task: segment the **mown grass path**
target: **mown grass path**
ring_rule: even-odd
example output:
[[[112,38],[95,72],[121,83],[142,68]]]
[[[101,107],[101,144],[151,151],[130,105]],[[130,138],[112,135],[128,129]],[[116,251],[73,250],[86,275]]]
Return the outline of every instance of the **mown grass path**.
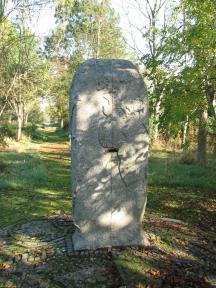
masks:
[[[40,139],[31,143],[21,143],[22,151],[18,153],[13,150],[13,146],[9,149],[0,152],[0,204],[1,210],[0,227],[19,222],[23,222],[30,219],[43,216],[48,216],[52,214],[56,214],[71,213],[71,198],[70,151],[68,143],[67,134],[60,132],[55,132],[54,129],[40,130],[42,141]]]

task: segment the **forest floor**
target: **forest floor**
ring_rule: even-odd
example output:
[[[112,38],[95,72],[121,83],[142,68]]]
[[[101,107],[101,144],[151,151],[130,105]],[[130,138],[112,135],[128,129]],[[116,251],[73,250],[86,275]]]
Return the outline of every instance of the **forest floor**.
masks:
[[[67,135],[61,131],[56,131],[53,127],[39,130],[37,139],[16,144],[0,151],[0,207],[1,211],[0,224],[0,287],[39,287],[43,288],[78,287],[155,287],[216,287],[216,164],[211,160],[206,167],[193,164],[186,164],[180,163],[181,153],[162,150],[152,150],[150,156],[148,184],[148,203],[143,226],[151,245],[146,248],[131,247],[126,249],[99,250],[94,253],[83,252],[76,253],[72,250],[71,199],[70,164],[70,154]]]

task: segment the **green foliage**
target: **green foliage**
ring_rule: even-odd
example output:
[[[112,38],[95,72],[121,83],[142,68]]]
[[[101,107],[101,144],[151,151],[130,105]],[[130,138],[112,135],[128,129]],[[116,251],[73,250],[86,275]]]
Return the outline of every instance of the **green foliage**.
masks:
[[[48,85],[49,71],[46,60],[38,53],[39,42],[37,38],[30,30],[25,23],[27,21],[24,16],[24,12],[22,13],[17,11],[17,17],[14,23],[12,23],[6,19],[0,23],[0,56],[1,60],[0,75],[0,116],[7,111],[17,119],[17,141],[21,136],[22,123],[27,122],[29,115],[34,112],[40,103],[40,97],[44,94],[48,92]]]
[[[48,97],[50,105],[49,112],[52,119],[56,119],[59,123],[63,121],[69,123],[69,102],[68,97],[73,76],[79,64],[87,58],[124,58],[126,54],[126,50],[125,46],[119,25],[117,16],[107,0],[100,4],[98,0],[91,1],[87,0],[73,1],[58,1],[55,16],[58,24],[51,36],[46,39],[46,54],[50,60],[52,77],[50,85],[51,89]]]
[[[215,13],[216,9],[215,2],[210,0],[204,1],[181,0],[176,2],[160,1],[154,1],[144,1],[139,5],[140,1],[134,1],[136,6],[141,12],[143,19],[143,23],[147,20],[147,24],[144,23],[142,28],[137,27],[147,44],[147,51],[145,51],[140,59],[145,65],[146,69],[144,73],[148,80],[151,120],[152,138],[157,139],[153,136],[158,134],[158,128],[164,139],[175,138],[184,135],[184,141],[190,143],[188,131],[184,130],[186,121],[188,126],[198,130],[201,116],[206,110],[211,118],[204,129],[214,134],[216,133],[216,111],[213,102],[215,95],[216,86],[215,69],[215,55],[216,51],[215,40],[216,36],[215,23]],[[158,21],[160,13],[164,13],[166,21],[163,24]],[[198,142],[204,144],[205,140]],[[132,20],[132,26],[136,22]],[[163,10],[162,5],[166,5]]]
[[[88,0],[81,0],[77,1],[59,1],[59,4],[56,9],[56,18],[59,24],[54,32],[52,37],[47,39],[47,48],[51,55],[60,55],[69,58],[79,54],[82,58],[123,58],[126,54],[126,50],[125,46],[119,25],[118,19],[114,10],[110,6],[109,0],[102,1],[102,4],[97,0],[90,1]]]
[[[0,145],[4,146],[6,145],[5,138],[15,138],[16,132],[14,128],[14,125],[12,125],[6,122],[0,122]]]
[[[179,163],[183,164],[187,164],[188,165],[193,164],[195,163],[195,159],[194,155],[190,152],[186,152],[180,157],[179,162]]]
[[[37,129],[38,129],[37,125],[31,123],[29,124],[24,128],[24,132],[25,134],[33,139],[37,134]]]
[[[207,110],[212,111],[212,92],[210,91],[215,85],[215,68],[214,62],[216,49],[215,42],[216,33],[214,27],[215,19],[215,6],[214,1],[198,1],[182,0],[178,5],[173,7],[173,13],[169,25],[164,32],[167,39],[162,50],[163,52],[164,63],[171,72],[165,82],[165,97],[163,97],[162,106],[161,127],[172,135],[176,135],[184,123],[186,115],[188,115],[193,124],[199,116],[201,111]]]
[[[29,102],[28,109],[28,119],[27,119],[29,123],[35,124],[39,125],[39,124],[43,123],[44,117],[43,112],[41,110],[41,102],[40,104],[41,99],[39,96],[35,101]]]
[[[71,83],[72,74],[74,73],[72,68],[71,65],[67,64],[62,60],[54,59],[51,63],[52,70],[56,72],[52,74],[51,81],[50,85],[51,83],[50,95],[47,97],[50,103],[49,112],[52,118],[56,119],[59,123],[62,119],[65,123],[69,121],[69,95]],[[75,65],[75,62],[73,62],[73,65]]]
[[[0,125],[0,129],[1,133],[7,137],[12,138],[16,137],[15,136],[15,129],[14,125],[9,123],[5,121],[6,122],[1,122]]]

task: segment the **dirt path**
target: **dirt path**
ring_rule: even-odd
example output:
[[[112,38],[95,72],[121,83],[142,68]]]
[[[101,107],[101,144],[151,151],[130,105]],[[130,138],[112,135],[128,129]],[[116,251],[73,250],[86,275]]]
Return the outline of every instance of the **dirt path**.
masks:
[[[52,154],[56,154],[60,156],[63,153],[68,153],[70,152],[69,145],[65,144],[57,143],[42,143],[44,144],[40,144],[39,149],[38,147],[39,152],[43,153]]]

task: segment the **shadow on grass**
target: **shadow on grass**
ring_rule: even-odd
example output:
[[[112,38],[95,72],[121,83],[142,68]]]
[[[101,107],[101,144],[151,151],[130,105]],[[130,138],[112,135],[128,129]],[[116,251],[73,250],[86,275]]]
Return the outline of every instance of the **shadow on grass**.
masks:
[[[70,154],[67,146],[65,145],[60,146],[55,149],[56,142],[50,151],[46,146],[41,152],[27,153],[0,152],[1,160],[4,161],[4,169],[0,170],[0,175],[1,179],[0,184],[0,196],[1,212],[0,227],[33,218],[49,215],[54,213],[71,212],[71,187],[70,164]],[[56,133],[53,133],[56,138],[61,144],[61,139],[57,138]]]
[[[0,285],[6,285],[8,280],[18,287],[72,287],[118,287],[122,286],[121,280],[116,270],[115,266],[105,254],[101,255],[79,255],[72,253],[71,238],[71,217],[65,215],[59,216],[46,217],[20,225],[16,225],[3,234],[1,230],[0,237],[1,242],[7,243],[4,247],[0,246],[0,268],[1,274],[0,281]]]
[[[208,269],[203,262],[206,261],[206,257],[197,257],[197,255],[191,255],[197,258],[192,260],[185,257],[181,257],[166,253],[154,246],[152,246],[148,249],[142,250],[128,250],[119,257],[118,263],[124,271],[127,282],[127,287],[176,287],[213,287],[211,283],[211,277],[215,272],[215,268],[212,268],[210,262]]]
[[[192,224],[187,231],[170,227],[166,228],[163,222],[160,226],[147,219],[144,224],[149,223],[144,230],[151,233],[154,226],[156,237],[149,249],[132,249],[122,250],[115,260],[122,269],[127,281],[128,287],[142,287],[154,283],[160,287],[213,287],[204,279],[215,272],[215,258],[208,256],[209,252],[214,257],[213,252],[205,244],[200,245],[196,240],[199,235],[205,236],[206,230],[212,231],[214,235],[215,207],[215,169],[211,170],[207,167],[201,167],[194,165],[184,165],[172,160],[167,161],[165,157],[157,157],[154,154],[150,160],[149,191],[146,216],[150,214],[180,219]],[[40,153],[7,153],[1,152],[1,157],[6,165],[0,173],[1,180],[0,187],[1,218],[0,227],[15,223],[26,223],[33,219],[48,218],[53,214],[71,213],[71,190],[70,167],[70,156],[67,147],[58,147],[54,145],[65,141],[60,132],[42,131],[42,135],[48,138],[37,143],[44,143]],[[17,277],[20,285],[23,280],[23,287],[30,287],[28,283],[36,281],[42,282],[51,279],[51,287],[65,287],[55,279],[55,275],[71,274],[61,280],[66,283],[76,275],[71,272],[82,275],[82,270],[86,271],[91,265],[91,257],[69,256],[63,253],[57,258],[48,258],[38,265],[48,265],[52,270],[46,269],[42,273],[35,270],[37,260],[30,263],[20,260],[18,255],[13,264],[14,254],[11,249],[11,253],[2,253],[2,259],[11,263],[10,268],[14,272],[13,276],[9,272],[9,277]],[[13,233],[13,242],[9,233],[6,239],[11,246],[15,245],[18,252],[23,253],[19,238],[15,239],[16,233]],[[105,270],[109,262],[98,256],[95,261],[104,262]],[[83,287],[97,287],[93,279],[92,282]],[[23,279],[22,269],[28,270],[27,277]],[[116,277],[117,284],[119,280],[111,268],[107,270]],[[35,235],[39,242],[47,242],[42,238]],[[120,287],[118,286],[108,286],[106,278],[104,287]],[[1,248],[5,251],[2,237],[1,240]],[[78,287],[74,283],[66,287]],[[187,234],[193,230],[193,237]],[[183,250],[183,255],[177,252]],[[22,234],[24,238],[30,236]],[[5,279],[10,279],[6,274]]]
[[[45,143],[43,142],[52,143],[63,143],[68,142],[69,138],[69,133],[67,130],[51,128],[49,129],[40,129],[36,130],[32,137],[34,143]]]
[[[147,212],[156,214],[165,217],[175,218],[198,225],[201,225],[207,229],[210,227],[215,227],[216,209],[216,170],[211,166],[188,165],[179,163],[179,156],[171,153],[167,154],[166,152],[154,151],[150,159],[149,164],[148,191],[149,193],[147,207]]]
[[[180,242],[173,241],[190,232],[189,227],[185,226],[173,226],[168,223],[161,223],[159,219],[155,218],[146,220],[146,231],[155,231],[159,236],[161,231],[172,231],[173,235],[173,240],[166,236],[160,239],[160,243],[156,240],[151,241],[151,246],[147,248],[138,248],[134,247],[125,249],[119,249],[117,255],[115,251],[114,258],[110,258],[108,251],[104,250],[103,254],[97,253],[88,253],[80,252],[80,254],[70,253],[65,248],[66,237],[71,238],[71,231],[65,232],[64,227],[71,227],[71,223],[63,216],[44,217],[35,221],[31,221],[23,225],[16,225],[3,233],[0,230],[0,244],[4,243],[0,248],[0,269],[1,271],[0,284],[4,284],[9,280],[15,285],[20,285],[23,287],[68,287],[96,287],[115,288],[124,286],[133,288],[134,287],[199,287],[208,288],[213,287],[211,281],[215,271],[215,252],[208,252],[207,246],[200,246],[194,242],[193,238],[189,238],[187,242]],[[163,247],[167,242],[173,248],[170,252]],[[59,229],[52,229],[58,224]],[[52,227],[53,222],[56,224]],[[151,230],[148,230],[148,225]]]

